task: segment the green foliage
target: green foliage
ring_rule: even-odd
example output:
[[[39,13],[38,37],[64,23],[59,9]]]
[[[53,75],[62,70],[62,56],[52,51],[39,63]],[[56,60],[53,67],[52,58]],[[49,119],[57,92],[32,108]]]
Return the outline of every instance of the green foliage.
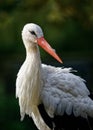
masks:
[[[93,4],[92,0],[89,1],[85,0],[81,2],[82,1],[75,0],[77,1],[71,0],[50,0],[46,1],[40,0],[30,0],[32,1],[26,0],[6,0],[4,1],[2,0],[0,4],[0,35],[1,33],[0,42],[0,48],[1,52],[3,50],[11,50],[15,47],[15,51],[17,51],[17,48],[20,52],[20,47],[15,46],[18,44],[15,43],[20,43],[21,41],[21,32],[23,25],[29,22],[34,22],[40,25],[47,30],[45,30],[47,36],[50,40],[54,39],[56,42],[60,37],[60,41],[63,41],[62,37],[65,35],[65,38],[68,37],[68,32],[69,30],[72,34],[78,33],[79,28],[78,30],[77,26],[81,26],[82,33],[92,31],[93,25],[93,10],[92,6]],[[75,26],[73,28],[73,22]],[[56,46],[58,45],[55,41]],[[68,41],[67,39],[66,43],[66,45]],[[75,30],[72,29],[74,28]],[[50,34],[52,35],[47,35]],[[71,29],[70,27],[71,25]],[[60,35],[59,33],[60,31]]]

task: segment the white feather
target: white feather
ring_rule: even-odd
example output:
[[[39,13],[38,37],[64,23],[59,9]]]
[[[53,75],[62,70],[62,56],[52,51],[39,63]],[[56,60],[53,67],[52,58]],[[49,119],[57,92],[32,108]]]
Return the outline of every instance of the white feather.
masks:
[[[40,56],[39,55],[39,53],[35,54],[36,53],[32,53],[32,55],[27,56],[27,57],[24,63],[19,71],[18,76],[16,82],[16,97],[20,98],[19,99],[20,111],[21,115],[21,119],[23,119],[25,114],[25,113],[29,115],[30,116],[31,116],[32,110],[33,109],[31,109],[33,105],[37,105],[36,106],[40,103],[40,96],[39,98],[40,94],[41,83],[40,76],[40,68],[41,68],[40,64],[40,60],[37,60],[36,62],[36,57]]]
[[[43,88],[41,93],[41,97],[42,101],[43,102],[47,112],[49,115],[49,116],[53,117],[55,114],[58,115],[63,115],[65,111],[69,116],[72,112],[73,112],[75,116],[78,116],[87,117],[88,115],[93,116],[93,111],[91,111],[91,109],[93,110],[93,101],[87,96],[90,94],[89,91],[86,86],[83,79],[78,76],[75,75],[71,73],[71,68],[67,68],[63,69],[58,67],[58,68],[56,67],[44,65],[42,65],[42,79],[44,83]],[[90,104],[92,105],[89,105]]]

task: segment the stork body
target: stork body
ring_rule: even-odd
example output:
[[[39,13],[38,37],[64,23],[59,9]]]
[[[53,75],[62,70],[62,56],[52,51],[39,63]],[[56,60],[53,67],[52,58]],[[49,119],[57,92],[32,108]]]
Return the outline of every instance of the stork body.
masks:
[[[41,46],[54,57],[60,62],[62,62],[60,58],[58,56],[43,38],[43,33],[41,29],[38,25],[32,24],[28,24],[24,26],[22,33],[22,36],[23,40],[26,50],[26,57],[25,61],[19,71],[18,74],[16,82],[16,95],[19,99],[20,112],[22,121],[25,115],[25,114],[29,115],[33,120],[39,130],[50,130],[49,126],[47,125],[42,117],[43,117],[42,112],[40,114],[40,110],[38,107],[42,104],[45,111],[45,112],[50,119],[55,119],[56,116],[60,116],[60,117],[64,116],[65,112],[69,117],[73,112],[74,117],[82,117],[86,119],[89,117],[87,116],[93,117],[93,100],[89,97],[90,93],[85,84],[83,79],[71,73],[73,70],[70,68],[62,68],[50,66],[42,64],[41,63],[40,55],[39,53],[39,49],[37,43]],[[56,124],[54,120],[55,125],[51,128],[55,129]],[[45,44],[47,44],[47,47],[45,47]]]

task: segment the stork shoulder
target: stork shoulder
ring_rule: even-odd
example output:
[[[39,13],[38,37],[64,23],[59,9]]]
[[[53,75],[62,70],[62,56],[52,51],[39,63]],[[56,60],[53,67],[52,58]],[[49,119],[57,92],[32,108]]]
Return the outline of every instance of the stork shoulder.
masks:
[[[42,78],[44,82],[44,89],[50,89],[50,87],[52,91],[52,88],[58,89],[58,90],[66,92],[64,93],[69,93],[73,95],[73,96],[77,96],[82,95],[80,96],[85,96],[90,94],[88,89],[87,88],[85,84],[85,80],[78,76],[73,74],[72,71],[73,73],[73,69],[71,68],[66,68],[56,67],[48,65],[46,65],[42,64]]]
[[[85,106],[87,101],[87,106],[88,108],[88,104],[93,104],[93,103],[89,98],[88,96],[90,93],[86,86],[84,82],[86,82],[82,78],[72,73],[74,71],[70,68],[63,68],[50,66],[44,65],[42,65],[42,77],[43,83],[44,81],[43,88],[41,94],[41,98],[47,112],[50,117],[53,117],[54,115],[54,113],[58,115],[63,115],[65,111],[69,116],[73,110],[73,112],[75,116],[79,116],[80,115],[86,118],[87,114],[86,110],[84,110],[85,112],[83,113],[83,109],[86,109],[82,106]],[[82,110],[80,113],[81,108]]]

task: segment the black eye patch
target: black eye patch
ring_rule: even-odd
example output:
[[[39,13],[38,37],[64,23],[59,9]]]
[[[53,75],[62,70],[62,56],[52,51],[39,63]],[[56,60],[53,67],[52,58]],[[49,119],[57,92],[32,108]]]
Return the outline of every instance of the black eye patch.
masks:
[[[31,34],[37,36],[35,32],[33,31],[29,31]]]

